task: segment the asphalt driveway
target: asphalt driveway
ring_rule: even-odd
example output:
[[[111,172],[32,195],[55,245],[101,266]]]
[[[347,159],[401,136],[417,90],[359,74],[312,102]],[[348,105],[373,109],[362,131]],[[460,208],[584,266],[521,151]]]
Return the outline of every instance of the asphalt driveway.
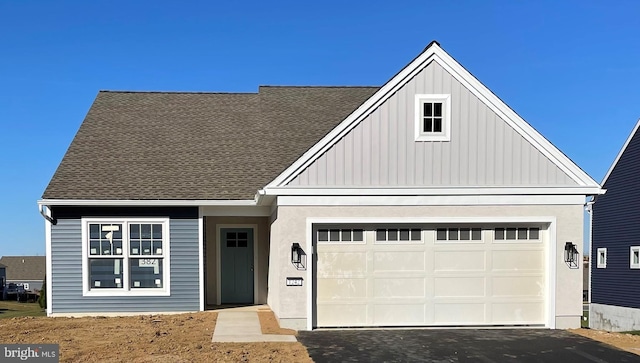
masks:
[[[561,330],[531,329],[447,329],[440,330],[422,329],[398,330],[330,330],[300,331],[297,338],[307,349],[311,357],[316,363],[331,362],[503,362],[544,362],[555,363],[592,362],[603,363],[640,362],[640,356],[614,348],[596,341]]]

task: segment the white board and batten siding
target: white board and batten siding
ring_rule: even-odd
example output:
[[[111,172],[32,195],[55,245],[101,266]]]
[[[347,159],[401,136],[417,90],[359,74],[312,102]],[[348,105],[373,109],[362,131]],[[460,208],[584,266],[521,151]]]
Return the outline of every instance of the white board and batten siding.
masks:
[[[379,107],[369,114],[353,129],[287,184],[288,187],[320,186],[337,187],[360,186],[445,187],[467,186],[576,186],[576,182],[501,118],[439,64],[433,60]],[[451,140],[446,142],[438,141],[415,141],[414,107],[416,94],[451,94]]]
[[[499,325],[529,325],[544,326],[546,321],[546,234],[541,229],[539,240],[496,241],[493,229],[482,229],[482,240],[466,241],[438,241],[435,228],[424,228],[421,233],[421,242],[376,242],[375,230],[365,231],[364,243],[317,242],[316,299],[315,327],[388,326],[476,326]]]

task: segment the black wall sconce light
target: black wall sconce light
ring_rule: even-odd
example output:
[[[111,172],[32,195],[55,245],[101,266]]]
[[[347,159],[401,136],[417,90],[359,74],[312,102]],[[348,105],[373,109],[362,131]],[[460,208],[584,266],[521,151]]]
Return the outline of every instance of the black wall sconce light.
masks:
[[[305,270],[306,268],[306,254],[302,248],[301,247],[299,243],[293,243],[291,247],[291,263],[299,270]]]
[[[577,246],[571,242],[566,242],[564,250],[564,260],[567,265],[571,268],[578,268],[578,265],[579,253],[577,249]]]

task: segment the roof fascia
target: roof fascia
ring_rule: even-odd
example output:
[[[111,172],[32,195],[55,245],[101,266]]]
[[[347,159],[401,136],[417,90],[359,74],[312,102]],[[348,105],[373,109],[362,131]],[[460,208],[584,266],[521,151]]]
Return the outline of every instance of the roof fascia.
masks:
[[[297,195],[305,195],[362,196],[396,196],[401,195],[418,196],[449,195],[594,195],[605,193],[599,186],[573,187],[475,187],[471,187],[449,188],[445,187],[441,188],[282,188],[269,188],[265,189],[266,194],[274,196]]]
[[[626,150],[626,149],[630,143],[637,131],[640,126],[640,118],[636,123],[633,129],[629,135],[626,141],[620,150],[612,164],[608,170],[606,174],[601,183],[602,188],[603,187],[622,156]]]
[[[432,42],[424,51],[390,80],[321,140],[313,146],[264,188],[283,186],[287,184],[308,166],[365,118],[373,110],[382,104],[432,61],[436,61],[440,65],[504,120],[529,142],[548,158],[580,186],[599,187],[598,183],[587,174],[550,142],[511,109],[476,78],[440,47],[437,42]]]
[[[79,199],[42,199],[37,202],[39,206],[59,206],[63,205],[68,206],[256,206],[257,204],[255,200],[101,200]]]

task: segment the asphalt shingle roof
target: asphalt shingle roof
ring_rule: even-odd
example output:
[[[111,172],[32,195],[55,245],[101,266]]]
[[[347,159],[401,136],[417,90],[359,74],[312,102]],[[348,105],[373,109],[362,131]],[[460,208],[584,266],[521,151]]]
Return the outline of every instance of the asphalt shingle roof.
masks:
[[[374,93],[377,87],[280,87],[262,86],[257,93],[113,92],[100,91],[43,195],[44,199],[185,199],[252,199],[257,191],[271,181]]]
[[[0,265],[4,265],[6,269],[6,280],[43,280],[46,272],[46,256],[3,256],[0,260]]]

